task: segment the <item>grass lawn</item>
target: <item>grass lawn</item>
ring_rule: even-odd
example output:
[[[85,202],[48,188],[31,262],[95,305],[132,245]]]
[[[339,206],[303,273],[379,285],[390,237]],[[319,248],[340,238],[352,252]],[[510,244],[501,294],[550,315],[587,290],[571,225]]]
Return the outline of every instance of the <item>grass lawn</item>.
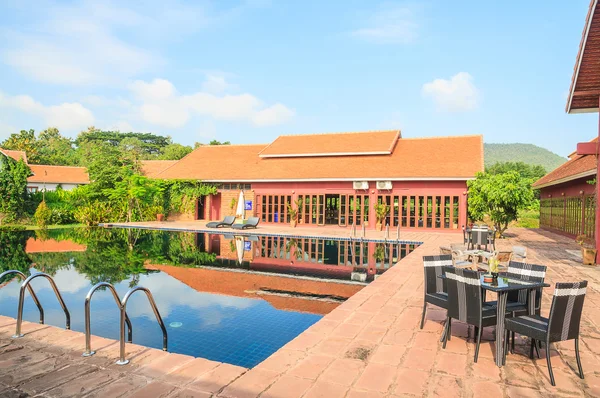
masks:
[[[36,225],[11,224],[4,224],[0,225],[0,230],[4,227],[25,227],[25,230],[38,230],[41,228]],[[45,228],[48,229],[56,229],[71,228],[75,228],[85,226],[82,224],[67,224],[65,225],[49,225]]]
[[[539,228],[539,210],[523,210],[519,212],[519,216],[517,222],[512,226],[516,227],[529,228]]]

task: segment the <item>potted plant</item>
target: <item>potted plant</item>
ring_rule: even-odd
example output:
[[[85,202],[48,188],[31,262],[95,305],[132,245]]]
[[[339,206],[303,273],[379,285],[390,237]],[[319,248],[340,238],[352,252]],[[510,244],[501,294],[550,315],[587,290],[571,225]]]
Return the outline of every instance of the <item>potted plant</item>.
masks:
[[[157,213],[156,218],[158,222],[160,222],[164,221],[164,214],[160,213]]]
[[[585,265],[596,265],[596,257],[597,251],[596,246],[595,239],[589,237],[584,235],[580,235],[576,237],[576,242],[581,246],[583,263]]]
[[[379,231],[383,230],[382,229],[382,225],[386,218],[390,210],[390,207],[383,203],[379,203],[374,206],[374,207],[376,218],[376,229]]]
[[[237,203],[237,200],[234,198],[232,198],[230,202],[230,206],[231,215],[235,215]]]
[[[382,263],[385,259],[386,251],[387,249],[385,244],[381,243],[377,243],[374,250],[373,255],[374,260],[377,262]]]
[[[295,229],[297,222],[298,211],[297,209],[292,207],[292,205],[288,203],[287,206],[288,215],[290,216],[290,226]]]

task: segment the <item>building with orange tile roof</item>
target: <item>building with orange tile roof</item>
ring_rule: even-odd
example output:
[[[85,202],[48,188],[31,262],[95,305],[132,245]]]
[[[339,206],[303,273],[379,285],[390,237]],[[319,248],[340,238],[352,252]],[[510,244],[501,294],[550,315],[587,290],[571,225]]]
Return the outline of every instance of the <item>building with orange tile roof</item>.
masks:
[[[143,160],[139,163],[141,163],[141,172],[144,176],[151,177],[163,171],[169,167],[177,163],[177,160]]]
[[[376,228],[375,203],[385,203],[391,209],[383,224],[391,227],[458,231],[466,222],[466,182],[483,170],[483,140],[481,135],[425,138],[402,138],[399,130],[307,135],[280,136],[270,144],[248,145],[201,146],[185,157],[151,177],[165,179],[193,179],[218,184],[219,193],[199,199],[194,218],[215,220],[234,213],[239,192],[243,189],[247,216],[256,215],[264,223],[290,223],[289,204],[294,208],[299,201],[298,225],[331,225]]]
[[[69,240],[64,240],[58,241],[54,239],[50,239],[42,240],[32,237],[27,240],[25,249],[26,253],[46,253],[69,252],[83,252],[88,248],[85,246]]]
[[[22,159],[29,167],[32,173],[28,180],[27,189],[31,192],[35,192],[41,190],[54,191],[59,185],[65,190],[69,190],[81,185],[89,184],[90,182],[86,168],[82,167],[66,166],[40,165],[29,164],[26,153],[22,151],[7,150],[0,148],[0,154],[18,161]]]
[[[570,160],[537,181],[533,186],[541,190],[540,217],[540,226],[547,228],[574,236],[584,234],[590,237],[595,237],[596,247],[600,248],[600,185],[593,183],[600,169],[598,165],[597,158],[600,153],[599,141],[600,133],[599,129],[598,137],[590,141],[577,144],[577,150],[569,156]],[[590,0],[589,6],[575,63],[565,110],[568,114],[598,112],[600,101],[600,34],[600,7],[597,0]],[[600,249],[595,261],[600,263]]]

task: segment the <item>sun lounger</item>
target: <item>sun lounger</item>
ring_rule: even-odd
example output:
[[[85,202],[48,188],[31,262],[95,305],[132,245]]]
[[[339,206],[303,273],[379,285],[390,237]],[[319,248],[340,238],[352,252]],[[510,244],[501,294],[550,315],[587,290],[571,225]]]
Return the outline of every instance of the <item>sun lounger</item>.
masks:
[[[255,229],[260,221],[258,217],[250,217],[245,224],[233,224],[231,227],[235,229]]]
[[[216,221],[207,223],[205,227],[210,228],[231,227],[235,221],[235,216],[227,216],[221,221]]]

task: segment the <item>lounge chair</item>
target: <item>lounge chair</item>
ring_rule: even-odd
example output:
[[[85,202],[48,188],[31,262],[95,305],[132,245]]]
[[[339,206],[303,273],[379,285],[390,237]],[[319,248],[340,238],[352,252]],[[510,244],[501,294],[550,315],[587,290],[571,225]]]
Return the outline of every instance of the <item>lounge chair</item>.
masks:
[[[205,227],[209,228],[231,227],[234,224],[235,220],[235,216],[227,216],[221,221],[215,221],[207,223]]]
[[[231,227],[234,229],[238,229],[242,230],[245,229],[255,229],[259,223],[259,221],[260,221],[258,217],[250,217],[245,224],[233,224]]]

